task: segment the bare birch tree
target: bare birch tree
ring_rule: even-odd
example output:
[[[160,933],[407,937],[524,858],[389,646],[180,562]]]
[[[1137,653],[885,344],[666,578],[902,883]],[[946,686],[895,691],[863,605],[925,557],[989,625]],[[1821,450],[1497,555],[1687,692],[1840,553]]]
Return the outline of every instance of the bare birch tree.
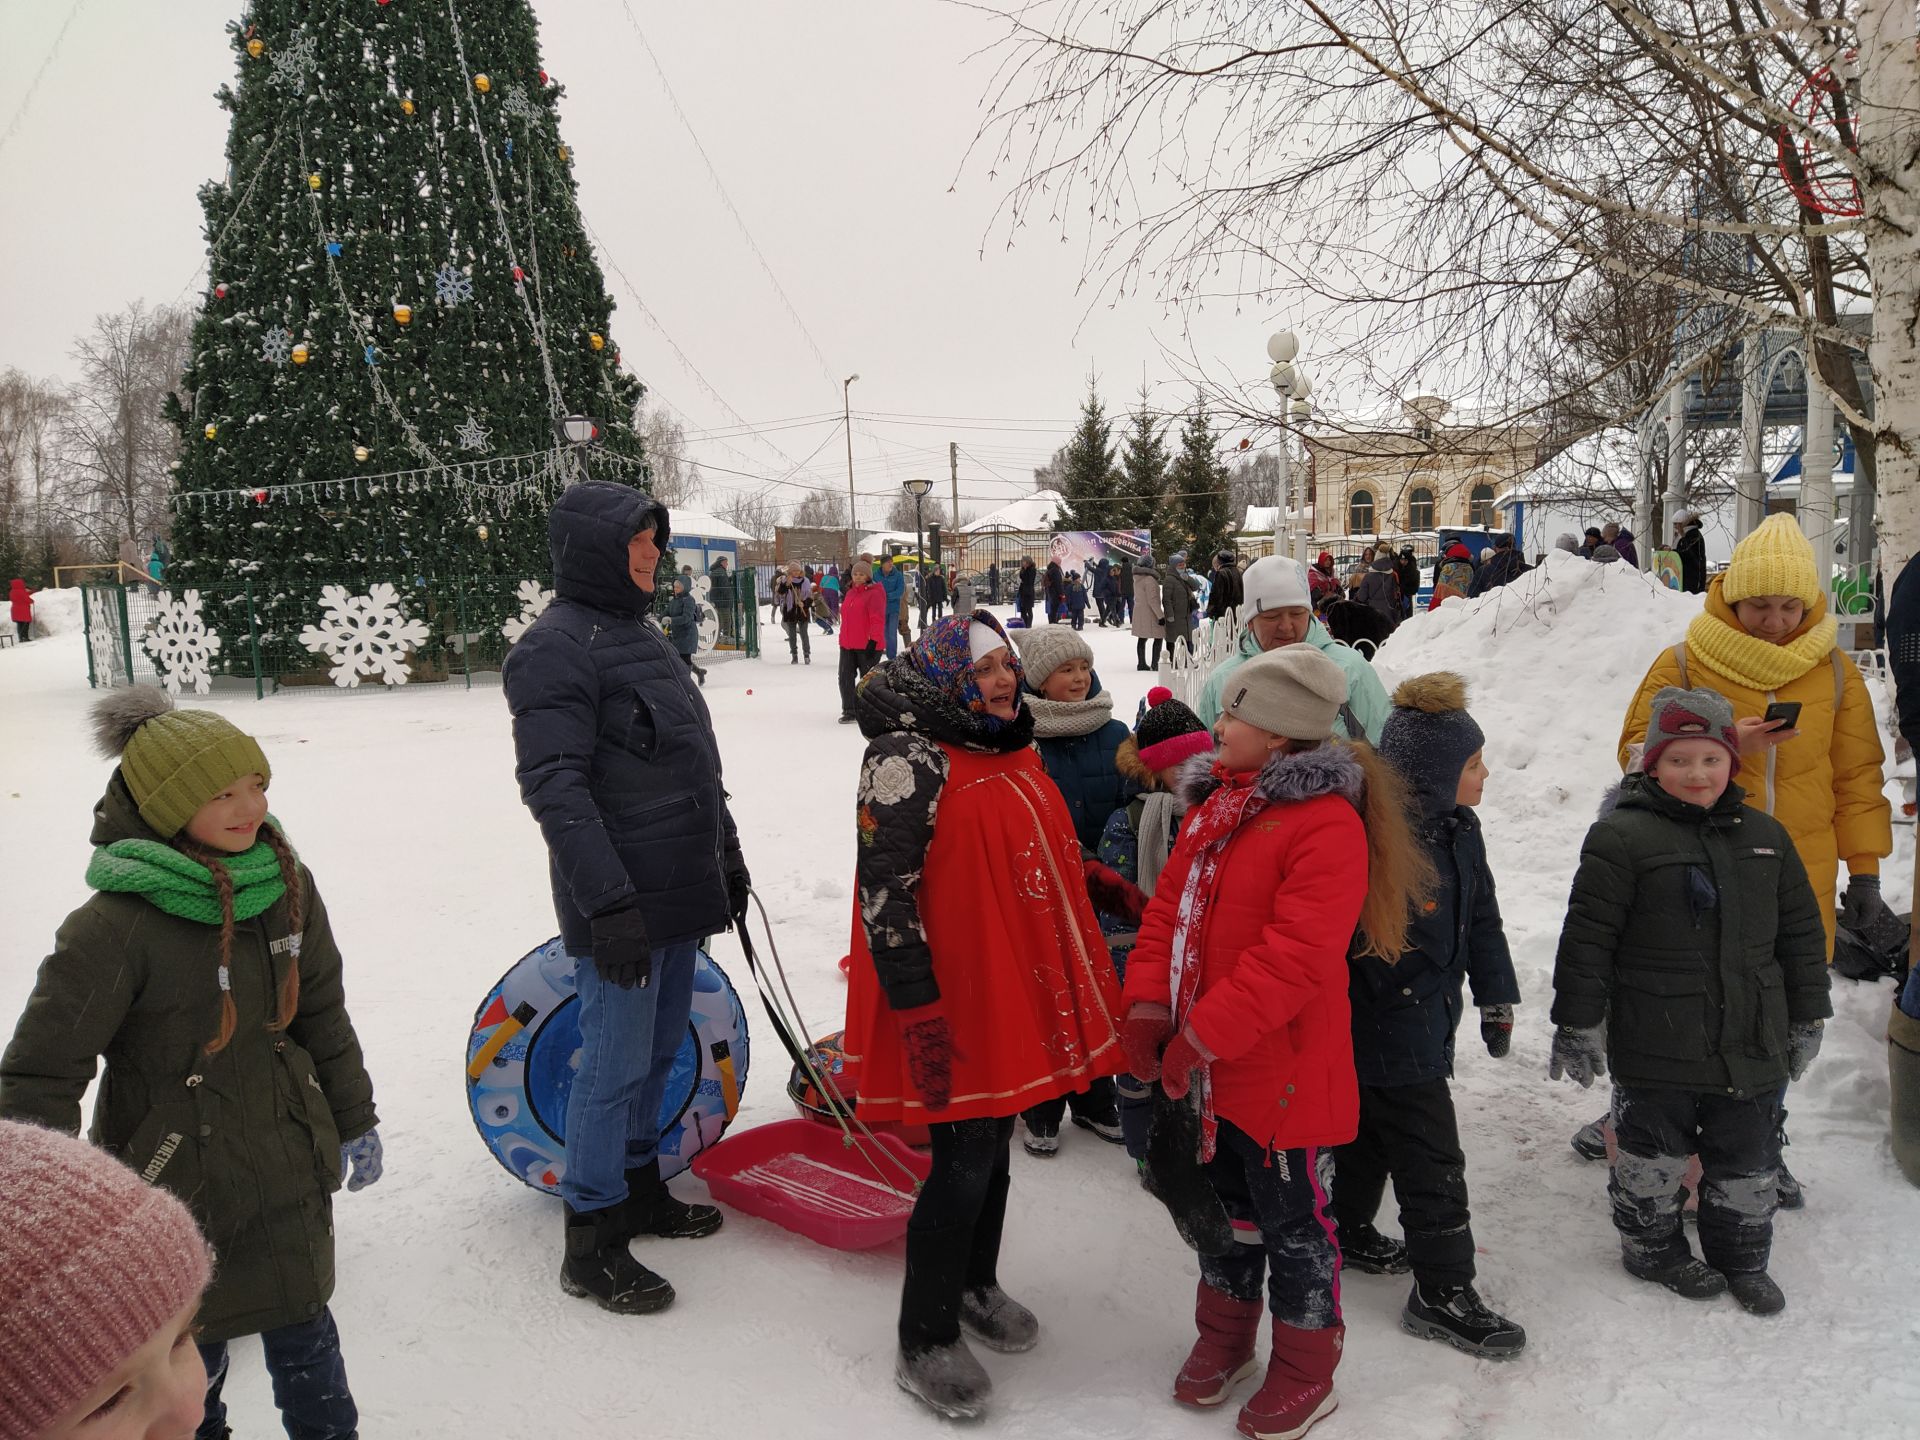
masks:
[[[179,394],[194,316],[189,309],[162,306],[150,311],[139,301],[119,311],[98,316],[91,329],[77,341],[73,352],[81,377],[71,389],[61,428],[66,476],[61,505],[68,518],[106,548],[123,539],[144,540],[167,532],[170,467],[177,452],[179,431],[165,416],[169,399],[190,411],[191,398]]]

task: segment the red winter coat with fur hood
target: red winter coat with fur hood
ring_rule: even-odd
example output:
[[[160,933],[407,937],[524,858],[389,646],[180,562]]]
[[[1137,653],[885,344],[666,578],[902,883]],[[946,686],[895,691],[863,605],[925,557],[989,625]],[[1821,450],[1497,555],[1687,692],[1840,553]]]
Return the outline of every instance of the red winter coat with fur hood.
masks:
[[[1368,843],[1358,806],[1365,772],[1351,747],[1331,742],[1311,752],[1278,755],[1256,774],[1217,779],[1198,758],[1181,778],[1192,804],[1203,805],[1224,786],[1257,785],[1271,802],[1226,841],[1199,944],[1201,969],[1188,1024],[1213,1059],[1211,1066],[1214,1114],[1276,1150],[1352,1142],[1358,1130],[1359,1101],[1352,1047],[1347,956],[1368,890]],[[1170,969],[1173,942],[1197,848],[1191,841],[1202,831],[1190,814],[1141,924],[1138,943],[1127,968],[1123,1005],[1150,1003],[1171,1006]]]

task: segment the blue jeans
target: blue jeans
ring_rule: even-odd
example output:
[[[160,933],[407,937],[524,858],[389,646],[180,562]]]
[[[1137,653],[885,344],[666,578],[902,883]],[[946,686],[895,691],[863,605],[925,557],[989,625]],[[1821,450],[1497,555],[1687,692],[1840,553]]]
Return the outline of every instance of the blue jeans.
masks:
[[[888,658],[894,658],[897,654],[899,634],[900,610],[896,604],[886,607],[884,614],[885,636],[885,647]]]
[[[627,990],[603,981],[590,957],[575,957],[582,1043],[580,1064],[572,1085],[567,1114],[567,1168],[561,1180],[561,1195],[575,1211],[596,1211],[619,1204],[628,1196],[625,1172],[656,1160],[665,1086],[689,1023],[697,942],[692,940],[653,949],[651,983]]]
[[[358,1412],[349,1390],[335,1321],[324,1306],[315,1319],[263,1332],[260,1337],[276,1403],[290,1440],[356,1440]],[[227,1412],[221,1396],[227,1372],[228,1352],[225,1341],[198,1345],[209,1378],[204,1417],[195,1440],[218,1440],[227,1434]]]

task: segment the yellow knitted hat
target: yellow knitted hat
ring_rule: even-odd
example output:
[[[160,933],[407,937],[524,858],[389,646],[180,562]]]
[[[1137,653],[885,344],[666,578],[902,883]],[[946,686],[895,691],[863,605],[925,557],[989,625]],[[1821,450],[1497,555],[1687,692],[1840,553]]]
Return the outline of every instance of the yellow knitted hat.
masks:
[[[1811,608],[1823,598],[1811,545],[1792,516],[1776,512],[1734,548],[1730,563],[1722,579],[1721,595],[1728,604],[1756,597],[1778,595],[1798,598]]]
[[[198,809],[240,777],[256,773],[270,781],[271,769],[258,743],[214,711],[176,710],[167,694],[151,686],[114,691],[93,708],[97,747],[108,758],[118,758],[121,772],[143,819],[161,838],[170,840],[186,826]]]

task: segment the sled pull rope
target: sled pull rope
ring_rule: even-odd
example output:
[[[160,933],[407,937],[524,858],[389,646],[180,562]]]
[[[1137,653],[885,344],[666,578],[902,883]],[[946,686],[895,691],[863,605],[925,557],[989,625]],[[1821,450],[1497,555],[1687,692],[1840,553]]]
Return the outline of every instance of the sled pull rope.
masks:
[[[804,1048],[795,1043],[792,1034],[810,1035],[778,953],[770,919],[757,891],[748,892],[765,934],[771,968],[780,985],[777,992],[761,969],[742,913],[736,930],[756,987],[776,1031],[795,1062],[822,1095],[827,1097],[845,1147],[856,1151],[877,1177],[891,1185],[873,1156],[876,1152],[904,1176],[915,1194],[923,1183],[858,1117],[828,1072],[814,1063],[810,1045]],[[785,1008],[779,997],[784,992]]]

